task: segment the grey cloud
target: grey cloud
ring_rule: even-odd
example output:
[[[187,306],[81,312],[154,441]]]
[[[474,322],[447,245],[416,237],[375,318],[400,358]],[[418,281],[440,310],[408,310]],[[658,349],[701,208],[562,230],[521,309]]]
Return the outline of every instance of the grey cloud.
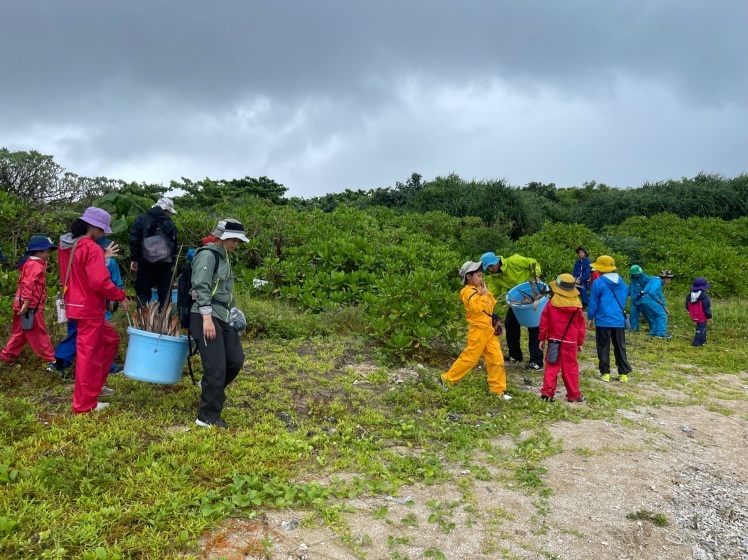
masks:
[[[742,164],[748,83],[748,37],[742,28],[748,19],[748,4],[740,0],[679,0],[486,2],[482,0],[387,0],[366,4],[333,0],[282,2],[136,0],[131,2],[38,0],[33,2],[6,2],[1,11],[0,58],[5,78],[0,93],[0,144],[25,148],[45,146],[72,171],[89,175],[127,170],[127,179],[168,181],[181,175],[222,177],[266,174],[283,180],[299,194],[390,184],[416,170],[428,175],[455,170],[469,176],[509,176],[514,182],[537,179],[574,182],[573,166],[610,183],[669,169],[638,150],[627,175],[613,153],[591,161],[584,154],[600,145],[585,140],[603,123],[620,128],[614,135],[638,144],[633,121],[645,127],[663,110],[676,105],[679,120],[699,122],[700,139],[689,144],[665,130],[656,130],[661,160],[680,170],[700,161],[724,166],[714,170],[730,173]],[[578,138],[578,145],[540,154],[537,149],[548,138]],[[449,110],[432,96],[453,93],[457,104],[477,102],[474,111]],[[582,122],[554,119],[551,109],[568,112],[578,105],[586,107]],[[522,97],[527,103],[514,105],[516,115],[497,114],[495,106]],[[645,100],[635,94],[652,88],[670,93]],[[529,118],[533,110],[548,112],[544,123]],[[491,93],[497,83],[507,90],[505,97]],[[717,121],[701,122],[697,117],[707,111]],[[503,157],[496,158],[487,146],[500,146]],[[702,146],[703,138],[714,136],[711,145]],[[403,90],[413,83],[412,99]]]

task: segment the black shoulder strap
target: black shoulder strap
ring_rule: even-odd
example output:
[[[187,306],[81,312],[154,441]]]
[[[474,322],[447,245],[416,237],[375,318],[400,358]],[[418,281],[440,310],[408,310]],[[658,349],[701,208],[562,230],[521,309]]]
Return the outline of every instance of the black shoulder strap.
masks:
[[[609,284],[605,284],[611,292],[614,297],[614,299],[618,305],[621,310],[624,314],[625,316],[625,312],[616,295],[612,288],[611,288]]]
[[[575,310],[572,314],[562,335],[561,339],[562,343],[566,335],[569,329],[572,322],[576,316],[579,310],[580,309],[575,309]]]
[[[214,265],[213,276],[217,275],[221,255],[218,251],[208,246],[199,248],[195,253],[195,257],[198,252],[205,250],[211,251],[214,255]],[[194,256],[193,259],[194,261]]]

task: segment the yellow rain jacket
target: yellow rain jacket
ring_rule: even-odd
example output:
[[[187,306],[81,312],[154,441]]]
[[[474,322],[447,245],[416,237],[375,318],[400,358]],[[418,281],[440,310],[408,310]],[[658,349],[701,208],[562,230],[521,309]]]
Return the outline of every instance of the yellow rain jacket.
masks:
[[[460,298],[466,310],[466,319],[471,327],[481,327],[490,328],[493,333],[492,316],[493,310],[497,302],[491,292],[485,296],[480,295],[474,286],[464,286],[460,292]]]

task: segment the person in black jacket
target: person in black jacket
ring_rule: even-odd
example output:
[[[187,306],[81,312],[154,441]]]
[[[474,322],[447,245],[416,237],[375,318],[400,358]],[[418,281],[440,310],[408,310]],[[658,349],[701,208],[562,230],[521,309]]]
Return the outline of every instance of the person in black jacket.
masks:
[[[156,287],[159,303],[159,310],[163,307],[171,293],[171,282],[172,268],[176,259],[177,251],[177,228],[169,217],[176,214],[173,201],[168,198],[162,198],[145,213],[137,216],[130,230],[130,269],[136,272],[135,289],[139,306],[147,304],[151,299],[152,288]],[[144,251],[144,242],[149,239],[148,243],[149,247]]]

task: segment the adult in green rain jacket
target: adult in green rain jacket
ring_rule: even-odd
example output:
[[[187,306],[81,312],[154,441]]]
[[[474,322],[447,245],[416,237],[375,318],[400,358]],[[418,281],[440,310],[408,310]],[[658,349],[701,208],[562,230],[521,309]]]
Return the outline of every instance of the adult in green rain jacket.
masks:
[[[497,300],[505,298],[508,291],[517,285],[530,280],[538,280],[542,269],[536,260],[516,254],[506,258],[498,256],[491,252],[483,254],[481,258],[485,270],[490,273],[484,277],[486,285]],[[505,328],[507,344],[509,352],[509,361],[520,362],[524,359],[520,344],[521,327],[515,316],[514,312],[510,306],[505,317]],[[539,327],[528,328],[529,341],[528,346],[530,361],[525,369],[539,371],[543,369],[544,356],[539,347],[538,335]]]
[[[244,357],[238,332],[229,322],[230,309],[234,306],[233,292],[234,280],[229,256],[242,241],[247,242],[243,226],[239,221],[227,219],[220,222],[212,233],[217,238],[212,246],[203,248],[196,252],[192,263],[191,294],[194,302],[190,314],[190,335],[195,339],[203,367],[203,377],[201,381],[201,401],[196,423],[200,427],[227,427],[221,416],[226,396],[226,388],[237,376],[243,365]]]

